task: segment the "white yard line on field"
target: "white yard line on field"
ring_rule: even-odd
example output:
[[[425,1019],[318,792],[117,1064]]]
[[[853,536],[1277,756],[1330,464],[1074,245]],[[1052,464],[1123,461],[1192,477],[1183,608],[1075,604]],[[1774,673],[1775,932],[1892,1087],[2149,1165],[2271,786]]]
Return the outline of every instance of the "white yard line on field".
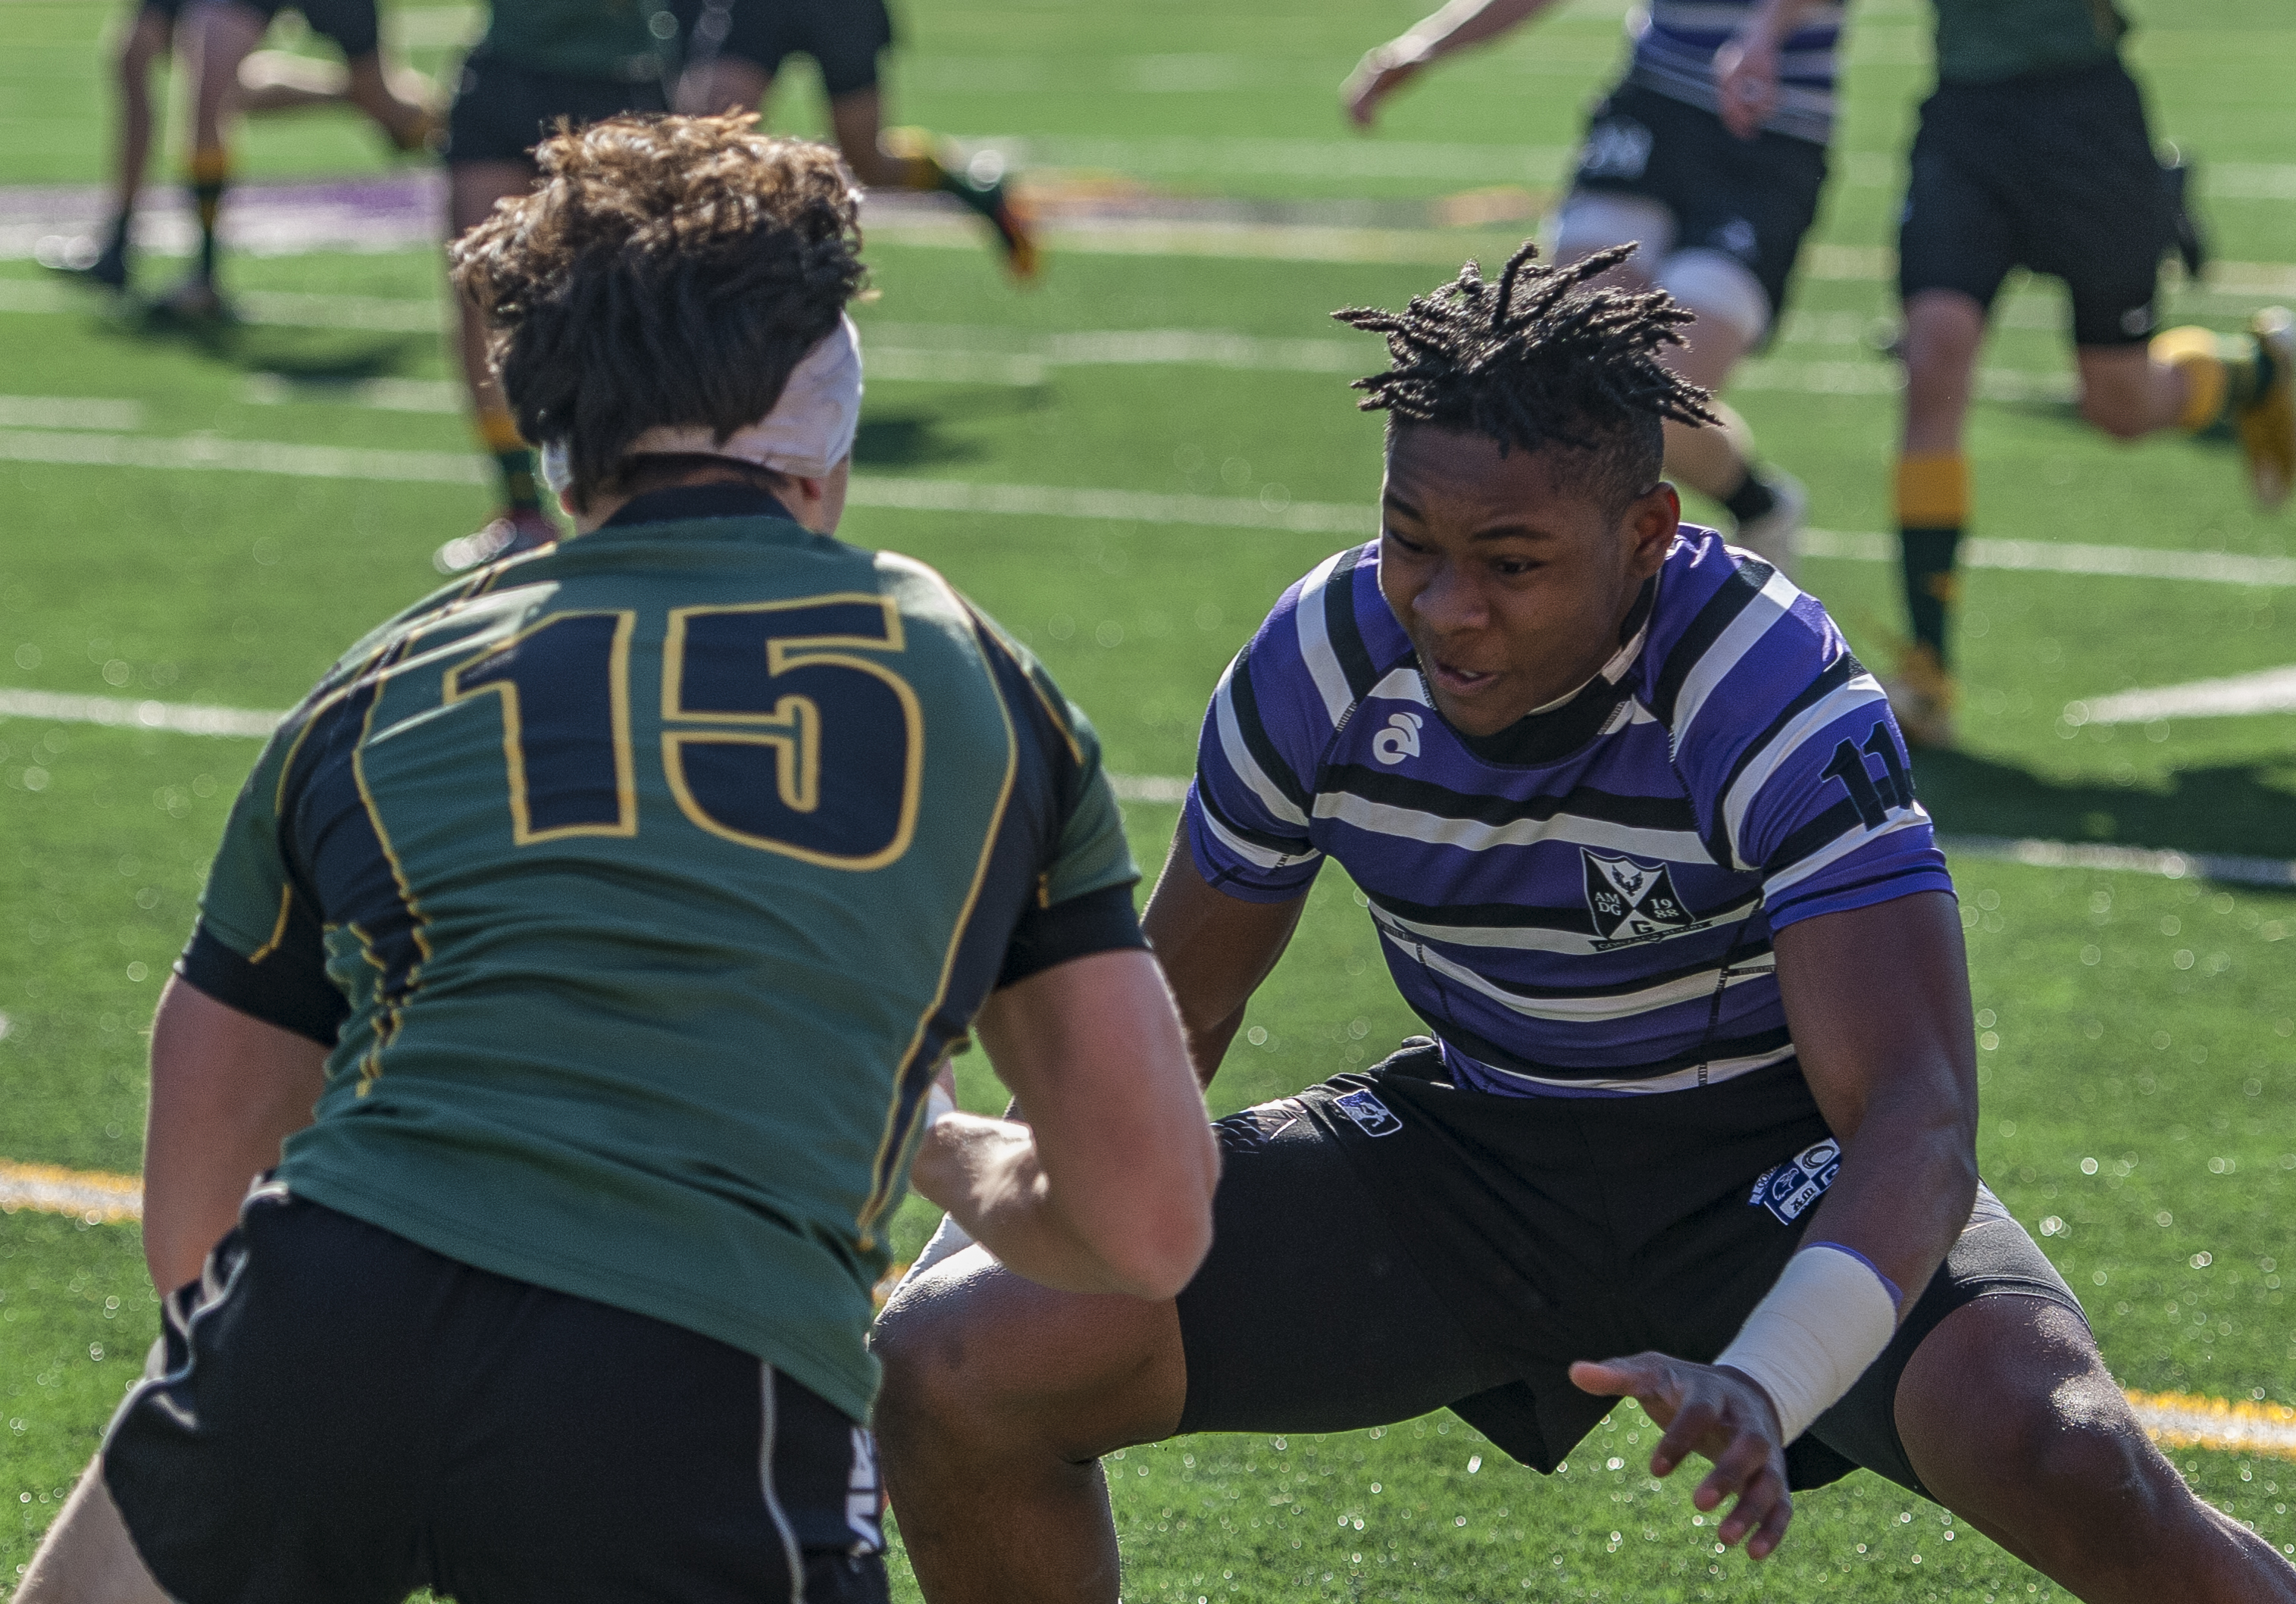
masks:
[[[1235,528],[1366,538],[1375,532],[1374,510],[1367,503],[1294,501],[1281,486],[1268,485],[1257,498],[859,475],[852,480],[848,504],[870,509],[1068,518],[1168,526]],[[0,461],[172,471],[238,471],[294,477],[465,485],[487,483],[492,470],[474,454],[309,445],[200,436],[159,437],[54,430],[0,429]],[[1973,568],[2279,587],[2296,585],[2296,559],[2090,544],[1984,538],[1967,542],[1964,560]],[[1867,561],[1896,561],[1897,541],[1884,533],[1809,529],[1803,532],[1803,552],[1811,558]]]
[[[2286,666],[2241,675],[2202,680],[2172,686],[2129,691],[2066,705],[2065,718],[2070,724],[2147,723],[2161,719],[2253,715],[2296,710],[2296,666]]]

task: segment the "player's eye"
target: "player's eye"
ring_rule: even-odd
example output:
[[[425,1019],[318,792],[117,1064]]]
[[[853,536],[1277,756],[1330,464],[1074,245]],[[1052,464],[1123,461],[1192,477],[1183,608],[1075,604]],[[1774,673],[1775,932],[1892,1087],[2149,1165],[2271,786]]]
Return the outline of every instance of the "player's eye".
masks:
[[[1429,551],[1428,547],[1400,534],[1390,524],[1383,527],[1383,536],[1402,549],[1413,554],[1424,555]]]

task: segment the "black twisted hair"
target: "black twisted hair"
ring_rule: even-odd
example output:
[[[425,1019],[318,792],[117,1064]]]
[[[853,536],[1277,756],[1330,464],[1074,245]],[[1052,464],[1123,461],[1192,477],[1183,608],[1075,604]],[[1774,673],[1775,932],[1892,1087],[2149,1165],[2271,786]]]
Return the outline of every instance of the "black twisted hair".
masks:
[[[1636,246],[1618,245],[1562,268],[1536,265],[1537,246],[1528,241],[1510,258],[1496,284],[1483,278],[1478,263],[1469,259],[1456,280],[1412,300],[1403,312],[1362,307],[1337,310],[1335,320],[1386,337],[1392,364],[1387,372],[1358,380],[1350,387],[1367,393],[1359,408],[1389,413],[1390,439],[1399,423],[1423,423],[1480,434],[1497,441],[1501,450],[1555,451],[1557,471],[1618,511],[1652,487],[1663,460],[1663,420],[1706,425],[1719,421],[1705,405],[1710,394],[1671,372],[1658,358],[1661,347],[1683,343],[1677,330],[1695,316],[1663,292],[1584,287],[1628,258]]]
[[[453,282],[480,308],[491,331],[491,354],[521,431],[529,441],[567,440],[576,508],[617,480],[631,442],[653,426],[708,425],[723,439],[771,411],[795,365],[837,323],[863,284],[855,179],[828,147],[758,133],[753,113],[704,117],[624,116],[556,133],[536,151],[542,180],[531,192],[506,201],[450,247]]]

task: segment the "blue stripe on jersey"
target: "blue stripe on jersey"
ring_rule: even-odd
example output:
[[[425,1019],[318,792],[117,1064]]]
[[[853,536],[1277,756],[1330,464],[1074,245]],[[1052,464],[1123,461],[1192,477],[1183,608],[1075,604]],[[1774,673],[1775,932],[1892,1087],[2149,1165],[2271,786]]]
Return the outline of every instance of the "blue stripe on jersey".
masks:
[[[1772,932],[1800,920],[1951,887],[1884,697],[1815,599],[1710,531],[1685,528],[1603,674],[1568,703],[1487,741],[1463,739],[1434,710],[1408,642],[1378,588],[1377,543],[1337,553],[1290,589],[1221,680],[1208,713],[1185,816],[1196,865],[1222,892],[1248,900],[1283,901],[1304,893],[1327,855],[1365,891],[1398,988],[1439,1036],[1464,1084],[1505,1093],[1620,1095],[1714,1083],[1791,1057],[1771,947]]]
[[[1629,18],[1629,32],[1637,29],[1628,80],[1710,111],[1719,110],[1712,66],[1717,51],[1736,36],[1754,10],[1757,0],[1655,0],[1647,12]],[[1837,4],[1818,8],[1780,47],[1779,102],[1764,126],[1770,130],[1823,144],[1830,140],[1836,109],[1835,88],[1844,5]]]

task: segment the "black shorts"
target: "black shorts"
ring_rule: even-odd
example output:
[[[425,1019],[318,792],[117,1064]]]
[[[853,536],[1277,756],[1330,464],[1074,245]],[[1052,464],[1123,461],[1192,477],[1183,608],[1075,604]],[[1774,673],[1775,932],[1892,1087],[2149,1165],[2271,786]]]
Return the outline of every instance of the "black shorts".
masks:
[[[135,9],[139,16],[145,13],[155,14],[165,20],[171,31],[178,20],[186,0],[139,0]]]
[[[1211,1256],[1178,1300],[1188,1388],[1178,1431],[1333,1431],[1383,1425],[1447,1405],[1519,1461],[1548,1473],[1616,1404],[1570,1385],[1568,1364],[1653,1349],[1705,1363],[1725,1348],[1797,1249],[1815,1199],[1800,1185],[1764,1186],[1805,1153],[1821,1174],[1832,1141],[1795,1064],[1699,1090],[1615,1099],[1513,1098],[1451,1087],[1434,1045],[1417,1040],[1365,1076],[1346,1076],[1218,1122],[1223,1157]],[[1952,1311],[1988,1293],[2038,1296],[2079,1314],[2079,1303],[2020,1225],[1982,1189],[1971,1222],[1883,1354],[1852,1389],[1786,1451],[1793,1486],[1820,1486],[1861,1466],[1921,1493],[1892,1410],[1898,1380],[1917,1344]]]
[[[815,1604],[881,1604],[888,1599],[873,1451],[867,1435],[830,1404],[750,1354],[669,1324],[466,1266],[272,1185],[257,1189],[198,1281],[170,1296],[155,1374],[129,1394],[105,1437],[102,1470],[141,1556],[166,1593],[184,1604],[397,1604],[420,1585],[467,1604],[648,1598],[749,1604],[800,1596]]]
[[[235,4],[258,13],[268,25],[283,9],[299,11],[311,29],[335,43],[348,61],[375,54],[380,45],[376,0],[234,0]]]
[[[790,54],[812,56],[819,69],[826,93],[832,99],[877,85],[879,54],[896,42],[893,23],[883,0],[673,0],[689,69],[721,54],[743,58],[774,76]]]
[[[2079,70],[1979,86],[1941,86],[1922,107],[1899,235],[1899,288],[1902,298],[1932,288],[1962,291],[1988,308],[2006,275],[2015,266],[2062,279],[2070,293],[2073,340],[2079,346],[2113,347],[2141,343],[2155,331],[2158,266],[2173,240],[2173,201],[2152,144],[2139,88],[2117,61]]]
[[[628,79],[578,77],[533,70],[492,56],[474,53],[464,61],[449,113],[444,156],[447,163],[530,161],[533,147],[554,132],[560,118],[579,126],[626,112],[661,112],[668,106],[660,78]]]
[[[1819,143],[1766,130],[1749,142],[1733,135],[1715,114],[1634,83],[1615,87],[1592,111],[1573,176],[1573,189],[1647,197],[1668,207],[1677,221],[1676,249],[1713,249],[1737,258],[1752,273],[1770,298],[1773,329],[1784,310],[1788,282],[1804,237],[1815,220],[1828,168],[1826,149]]]

